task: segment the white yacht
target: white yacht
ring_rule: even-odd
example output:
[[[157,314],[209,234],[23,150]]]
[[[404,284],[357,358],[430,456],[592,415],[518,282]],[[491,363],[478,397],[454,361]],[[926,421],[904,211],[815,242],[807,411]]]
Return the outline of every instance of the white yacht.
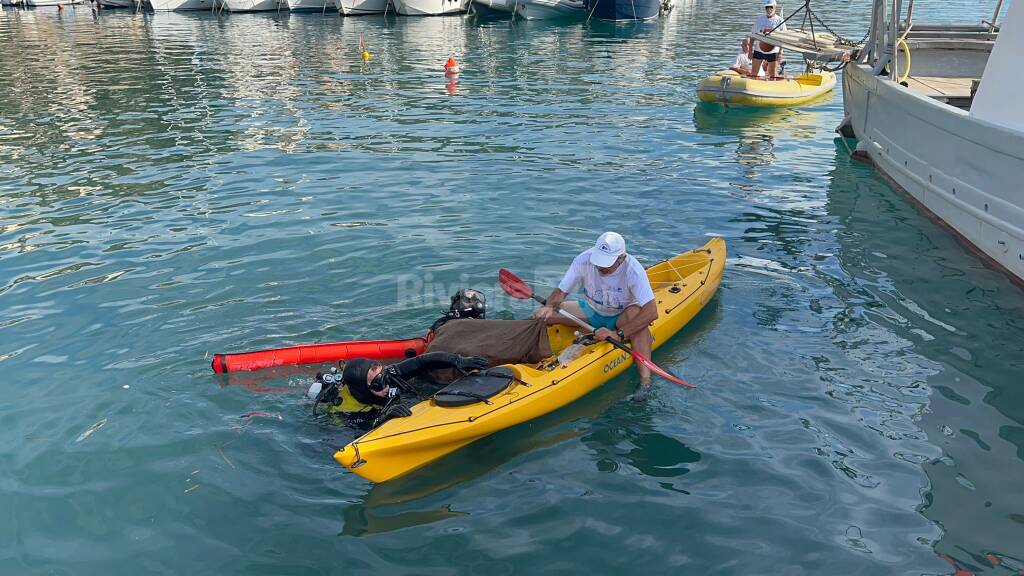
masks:
[[[586,17],[586,10],[583,0],[519,0],[520,6],[517,14],[528,20],[540,19]]]
[[[79,4],[83,3],[83,0],[24,0],[24,5],[28,6],[36,7],[53,6],[75,4]]]
[[[287,0],[217,0],[222,9],[232,12],[245,12],[276,11],[287,9]]]
[[[334,0],[285,0],[290,11],[295,12],[326,12],[329,8],[333,11],[335,8]]]
[[[472,0],[473,11],[481,15],[510,15],[518,11],[519,7],[523,4],[522,0]]]
[[[390,0],[333,0],[334,4],[341,15],[347,16],[356,15],[377,14],[389,12],[394,12],[394,7],[389,5]]]
[[[177,11],[200,10],[211,10],[214,6],[216,0],[146,0],[153,11]]]
[[[395,10],[398,14],[415,16],[457,14],[466,12],[468,8],[470,0],[393,0]]]
[[[874,0],[868,42],[855,60],[847,65],[842,79],[846,118],[837,130],[845,137],[858,139],[854,155],[869,161],[894,184],[971,247],[1024,284],[1024,124],[1018,103],[1024,92],[1024,81],[1018,62],[1024,50],[1024,2],[1013,1],[1001,26],[996,26],[999,5],[991,21],[976,25],[933,25],[913,23],[913,0],[903,20],[902,0]]]

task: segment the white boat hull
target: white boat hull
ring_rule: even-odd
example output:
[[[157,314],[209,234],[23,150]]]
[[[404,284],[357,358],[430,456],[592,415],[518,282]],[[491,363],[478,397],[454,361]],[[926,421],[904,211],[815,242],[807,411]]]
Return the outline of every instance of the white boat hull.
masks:
[[[63,5],[76,4],[81,4],[84,0],[25,0],[24,4],[27,6],[38,7]]]
[[[134,0],[99,0],[99,6],[106,8],[132,8],[136,5]]]
[[[347,16],[360,15],[377,14],[394,11],[394,8],[388,8],[388,2],[391,0],[334,0],[335,5],[340,13]]]
[[[214,0],[147,0],[152,10],[157,11],[178,11],[201,10],[211,10],[214,5]]]
[[[473,0],[472,3],[475,10],[482,14],[486,13],[501,14],[509,15],[513,12],[521,0]]]
[[[869,156],[876,168],[936,218],[947,225],[962,239],[1020,280],[1024,281],[1024,196],[1020,180],[1024,172],[1024,133],[978,120],[962,110],[902,87],[886,77],[874,76],[867,65],[851,63],[845,70],[843,80],[844,106],[852,129],[858,141],[857,148]]]
[[[219,0],[223,8],[231,12],[246,12],[275,11],[287,9],[287,3],[283,4],[277,0]]]
[[[519,15],[527,19],[551,19],[581,17],[586,15],[586,11],[582,0],[520,0],[522,5],[519,11]]]
[[[465,12],[468,8],[470,0],[394,0],[395,11],[399,14],[413,16],[456,14]]]
[[[297,12],[324,12],[329,9],[333,10],[335,8],[333,0],[287,0],[287,4],[290,11]]]

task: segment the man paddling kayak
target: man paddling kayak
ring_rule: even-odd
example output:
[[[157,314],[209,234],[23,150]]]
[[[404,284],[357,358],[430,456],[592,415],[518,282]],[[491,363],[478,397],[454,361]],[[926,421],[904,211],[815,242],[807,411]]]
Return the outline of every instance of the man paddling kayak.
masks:
[[[321,403],[329,403],[331,413],[361,414],[375,416],[375,423],[393,417],[404,417],[412,414],[407,407],[400,403],[401,391],[414,392],[408,381],[433,370],[454,369],[465,375],[470,372],[487,368],[487,359],[476,356],[470,357],[442,352],[429,352],[394,364],[386,365],[377,360],[358,358],[347,360],[341,374],[321,375],[310,389],[309,396],[315,396],[314,407]]]
[[[547,299],[546,305],[536,311],[533,317],[546,319],[548,324],[576,325],[573,321],[555,313],[560,308],[583,319],[596,328],[593,336],[600,341],[608,338],[629,339],[635,351],[649,359],[654,336],[648,326],[659,317],[653,291],[643,266],[632,256],[627,254],[624,237],[615,232],[605,232],[598,239],[594,247],[577,255],[559,285]],[[637,362],[640,384],[631,399],[639,401],[648,397],[651,378],[651,369]],[[582,285],[583,293],[577,302],[566,301],[566,297]]]

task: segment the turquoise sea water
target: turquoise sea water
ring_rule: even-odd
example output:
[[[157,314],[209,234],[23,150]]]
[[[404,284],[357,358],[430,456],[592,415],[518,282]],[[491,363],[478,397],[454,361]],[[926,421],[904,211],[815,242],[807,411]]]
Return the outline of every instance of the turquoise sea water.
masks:
[[[700,78],[730,63],[758,3],[701,1],[681,4],[669,18],[642,24],[512,22],[461,18],[339,18],[334,15],[95,14],[87,7],[0,12],[0,498],[0,574],[511,574],[544,573],[759,574],[1015,574],[1024,568],[1024,307],[1021,290],[983,265],[864,166],[851,162],[832,132],[843,116],[840,94],[795,110],[762,111],[696,106],[693,88]],[[720,294],[690,326],[655,353],[655,360],[700,386],[690,392],[661,381],[647,405],[624,401],[637,379],[631,371],[562,411],[490,437],[406,479],[375,487],[338,467],[330,456],[353,432],[311,415],[303,394],[315,368],[217,378],[209,371],[210,354],[313,342],[420,335],[460,285],[487,290],[494,316],[524,317],[532,308],[500,297],[494,280],[499,266],[547,283],[605,228],[623,232],[633,253],[648,264],[721,234],[731,253]],[[817,8],[845,34],[864,34],[867,3],[823,2]],[[440,67],[453,54],[465,69],[455,85],[446,81]],[[934,19],[988,17],[987,1]],[[357,57],[360,36],[374,56],[367,65]],[[940,3],[917,2],[925,15]]]

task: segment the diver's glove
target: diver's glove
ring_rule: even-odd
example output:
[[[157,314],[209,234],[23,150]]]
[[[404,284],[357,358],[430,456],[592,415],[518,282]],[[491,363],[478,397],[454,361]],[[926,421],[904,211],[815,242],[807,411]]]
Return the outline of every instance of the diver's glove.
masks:
[[[385,416],[388,418],[397,417],[409,417],[413,415],[410,408],[404,404],[394,403],[387,407]]]
[[[465,375],[472,371],[477,371],[486,369],[488,366],[488,362],[486,358],[478,356],[466,357],[460,355],[456,361],[456,368]]]
[[[408,407],[401,403],[398,396],[395,396],[384,405],[380,412],[374,420],[372,426],[375,427],[392,418],[399,417],[408,417],[412,415],[411,411]]]

